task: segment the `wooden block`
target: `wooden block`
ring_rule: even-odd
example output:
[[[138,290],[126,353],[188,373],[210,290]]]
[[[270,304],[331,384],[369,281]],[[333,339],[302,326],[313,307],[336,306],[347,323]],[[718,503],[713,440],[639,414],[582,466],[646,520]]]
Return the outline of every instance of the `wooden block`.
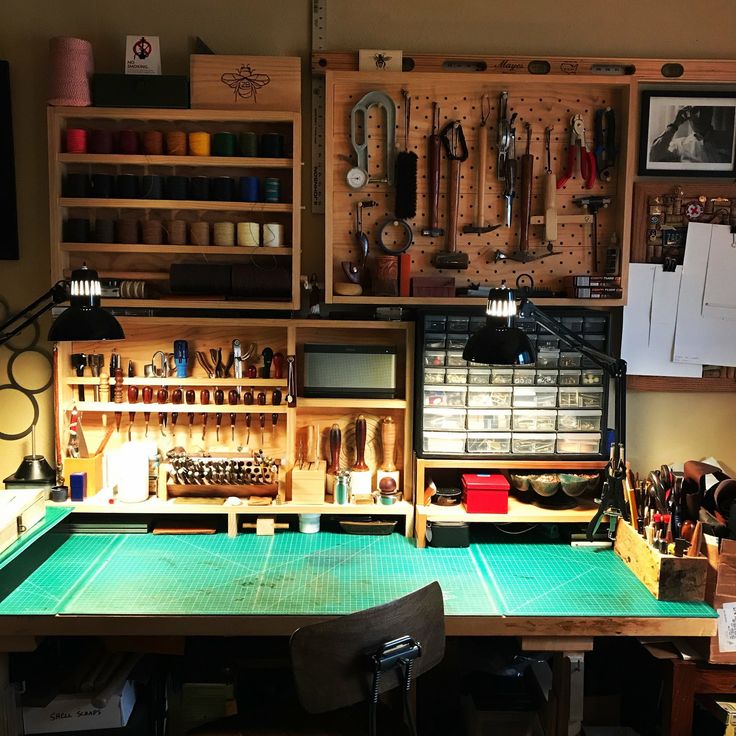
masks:
[[[291,472],[291,501],[296,504],[322,504],[325,500],[326,478],[326,461],[320,461],[310,464],[306,464],[302,467],[295,466]]]
[[[658,600],[675,601],[704,601],[708,562],[706,557],[677,557],[661,554],[647,544],[645,540],[625,521],[619,519],[616,529],[616,538],[614,550],[636,576]]]
[[[100,453],[88,458],[64,458],[63,463],[63,472],[64,476],[67,481],[72,473],[79,472],[87,472],[87,495],[93,495],[99,492],[103,487],[103,454]]]
[[[300,112],[301,104],[300,69],[300,57],[286,57],[235,55],[191,55],[190,62],[191,108]]]

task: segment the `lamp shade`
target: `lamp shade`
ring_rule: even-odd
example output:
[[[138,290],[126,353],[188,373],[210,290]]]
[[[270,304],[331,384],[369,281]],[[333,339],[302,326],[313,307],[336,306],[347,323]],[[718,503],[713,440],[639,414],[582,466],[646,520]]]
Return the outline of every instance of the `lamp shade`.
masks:
[[[534,363],[536,359],[535,352],[526,334],[520,329],[513,327],[508,327],[503,320],[489,318],[485,326],[472,335],[466,344],[463,354],[465,360],[477,363],[507,365],[526,365]]]

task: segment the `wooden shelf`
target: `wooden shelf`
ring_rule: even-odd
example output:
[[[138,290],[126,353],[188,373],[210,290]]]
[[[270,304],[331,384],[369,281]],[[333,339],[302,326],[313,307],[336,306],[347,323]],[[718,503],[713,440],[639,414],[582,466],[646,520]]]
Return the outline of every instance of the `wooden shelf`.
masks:
[[[131,199],[103,198],[69,198],[61,197],[59,201],[59,206],[69,208],[102,208],[125,209],[155,209],[201,211],[261,212],[266,213],[291,213],[293,209],[292,203],[273,203],[226,201],[180,200]]]
[[[473,304],[485,306],[487,302],[487,297],[467,297],[463,296],[449,297],[399,297],[359,296],[353,297],[336,295],[332,297],[331,302],[338,304],[350,304],[357,305],[361,304],[382,305],[455,306]],[[624,306],[626,302],[622,299],[588,299],[535,297],[533,300],[535,305],[541,306],[576,307],[615,307]]]
[[[298,397],[298,408],[341,408],[346,407],[360,409],[406,409],[407,405],[406,401],[402,399],[382,399],[360,398],[310,398]]]
[[[213,403],[204,405],[199,403],[191,404],[182,403],[178,404],[169,403],[163,404],[154,403],[146,404],[139,402],[133,404],[125,403],[76,401],[66,406],[66,411],[76,408],[80,413],[89,412],[103,413],[124,412],[138,412],[142,413],[146,411],[185,414],[189,412],[203,414],[227,413],[246,414],[269,414],[273,413],[285,414],[290,410],[285,404],[275,405],[268,404],[264,405],[255,404],[251,405],[231,405],[227,404],[217,405]],[[174,379],[170,385],[178,385]]]
[[[59,247],[62,252],[75,253],[92,253],[98,255],[103,255],[107,253],[162,254],[171,254],[179,256],[195,255],[199,254],[216,255],[278,256],[291,256],[295,250],[290,246],[273,247],[267,246],[215,246],[173,245],[82,243],[60,243]]]
[[[215,309],[230,310],[271,310],[296,308],[297,305],[290,300],[278,301],[259,301],[216,299],[211,297],[199,299],[193,296],[179,297],[169,297],[158,299],[125,299],[103,298],[100,303],[106,308],[129,308],[134,307],[143,308]]]
[[[127,387],[131,385],[140,386],[159,386],[163,385],[190,386],[206,386],[225,387],[230,386],[265,387],[270,388],[287,387],[287,379],[241,378],[220,378],[198,377],[177,378],[175,375],[166,377],[124,377],[124,383]],[[68,385],[99,385],[99,378],[91,377],[66,377],[62,381]],[[114,378],[110,377],[109,381],[110,385],[114,385]]]
[[[466,459],[467,456],[461,456],[456,459],[427,459],[421,458],[417,459],[417,465],[425,469],[528,469],[565,470],[573,469],[584,470],[603,470],[607,465],[607,460],[562,460],[555,456],[547,460],[520,460],[510,459],[506,456],[496,459]]]
[[[205,156],[132,155],[122,154],[81,154],[61,153],[56,157],[60,163],[65,164],[156,166],[213,167],[280,169],[291,169],[293,165],[293,160],[289,158],[280,158]]]

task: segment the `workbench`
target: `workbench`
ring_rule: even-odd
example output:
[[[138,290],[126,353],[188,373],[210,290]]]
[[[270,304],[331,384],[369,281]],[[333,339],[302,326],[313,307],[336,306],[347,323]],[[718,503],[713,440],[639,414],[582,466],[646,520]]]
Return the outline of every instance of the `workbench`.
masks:
[[[31,637],[46,635],[127,635],[192,636],[287,635],[306,623],[388,602],[437,579],[444,592],[447,634],[451,636],[520,636],[525,649],[562,651],[570,662],[569,733],[576,733],[582,710],[583,651],[590,650],[595,636],[710,636],[716,632],[715,612],[703,602],[674,603],[657,601],[610,550],[576,548],[560,543],[482,541],[460,549],[419,549],[404,536],[356,536],[326,532],[310,535],[287,532],[268,537],[242,534],[232,539],[224,534],[207,536],[132,534],[68,534],[51,528],[0,569],[0,646],[7,651]]]

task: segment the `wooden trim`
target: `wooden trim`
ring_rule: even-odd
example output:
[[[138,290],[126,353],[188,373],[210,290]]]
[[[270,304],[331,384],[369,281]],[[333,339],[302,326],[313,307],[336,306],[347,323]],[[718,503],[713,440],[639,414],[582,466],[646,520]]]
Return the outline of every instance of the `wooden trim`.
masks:
[[[627,391],[688,392],[736,392],[736,380],[732,377],[717,377],[687,378],[652,376],[644,376],[628,375],[627,380]]]
[[[229,201],[177,200],[95,198],[67,198],[63,197],[58,200],[61,207],[70,208],[91,208],[138,209],[142,210],[155,209],[198,211],[224,211],[278,213],[289,213],[293,211],[293,204],[281,203],[254,203]],[[184,248],[189,246],[180,246]]]
[[[83,107],[58,106],[49,109],[60,119],[87,119],[132,120],[229,122],[292,122],[300,117],[298,113],[283,111],[240,110],[232,109],[215,110],[198,108],[198,109],[123,108]]]
[[[565,637],[521,636],[521,649],[524,651],[553,651],[576,652],[592,651],[594,642],[593,637]]]
[[[75,253],[92,253],[99,254],[114,253],[153,254],[173,254],[185,257],[191,255],[216,255],[279,256],[292,256],[294,252],[291,246],[274,247],[264,246],[221,246],[211,245],[207,246],[179,245],[121,244],[82,243],[72,243],[60,242],[59,247],[60,252]]]
[[[334,91],[335,87],[332,81],[332,73],[328,72],[326,76],[325,89],[325,128],[324,143],[325,147],[324,166],[324,187],[323,191],[325,212],[324,219],[324,268],[325,302],[329,304],[334,303],[339,303],[338,298],[334,296],[333,229],[333,200],[332,195],[334,184],[333,160],[334,156],[333,137],[325,133],[334,129],[334,110],[335,102]],[[352,300],[344,303],[357,303]]]
[[[182,156],[154,155],[110,154],[83,154],[59,153],[56,158],[60,164],[101,165],[150,166],[207,167],[251,169],[291,169],[294,164],[294,160],[290,158],[271,158],[231,156],[200,156],[188,155]]]

